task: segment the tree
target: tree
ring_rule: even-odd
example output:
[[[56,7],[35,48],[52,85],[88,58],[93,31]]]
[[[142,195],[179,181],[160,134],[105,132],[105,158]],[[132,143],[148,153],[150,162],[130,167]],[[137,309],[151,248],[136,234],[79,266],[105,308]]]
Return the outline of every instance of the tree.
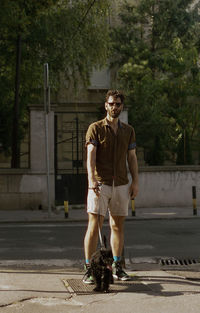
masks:
[[[106,22],[108,7],[108,0],[97,1],[93,0],[89,1],[52,0],[44,1],[39,0],[35,1],[28,0],[10,1],[2,0],[0,3],[0,25],[1,29],[0,42],[0,90],[2,95],[0,105],[0,138],[4,151],[10,152],[12,146],[12,167],[19,167],[19,145],[24,133],[27,122],[26,115],[27,104],[34,102],[42,102],[43,68],[43,64],[48,62],[51,70],[51,90],[55,93],[59,86],[60,78],[62,72],[66,79],[76,81],[78,76],[87,84],[89,80],[89,74],[93,66],[105,64],[107,58],[108,26]],[[13,133],[9,132],[13,127]]]
[[[192,160],[191,149],[190,143],[187,131],[184,131],[179,142],[178,141],[177,152],[177,157],[176,164],[179,165],[192,164]]]
[[[159,135],[160,144],[156,146],[158,155],[164,147],[173,154],[177,152],[178,141],[183,130],[187,127],[188,135],[190,141],[198,129],[200,113],[198,87],[200,75],[198,66],[199,44],[199,17],[197,8],[199,5],[199,1],[195,7],[191,6],[194,1],[165,0],[167,1],[155,0],[141,0],[137,6],[126,3],[122,6],[120,15],[121,21],[120,26],[116,27],[112,33],[113,64],[118,64],[118,79],[122,88],[126,90],[128,104],[130,109],[130,122],[136,127],[138,145],[143,147],[153,155],[157,155],[153,149],[155,140]],[[156,165],[158,161],[154,158],[150,163]]]

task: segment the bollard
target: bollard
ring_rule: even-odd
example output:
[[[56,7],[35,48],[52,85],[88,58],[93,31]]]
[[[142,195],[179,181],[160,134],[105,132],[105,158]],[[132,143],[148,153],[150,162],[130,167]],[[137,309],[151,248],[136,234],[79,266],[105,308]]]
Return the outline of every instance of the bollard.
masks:
[[[68,187],[64,187],[64,210],[65,218],[68,218],[69,216],[69,196]]]
[[[193,207],[193,215],[197,215],[196,199],[196,186],[192,186],[192,193]]]
[[[133,216],[137,215],[135,213],[135,200],[133,199],[131,199],[131,204],[132,212],[132,216]]]
[[[69,208],[68,201],[64,201],[64,206],[65,218],[68,218],[69,214],[69,212],[68,214]]]

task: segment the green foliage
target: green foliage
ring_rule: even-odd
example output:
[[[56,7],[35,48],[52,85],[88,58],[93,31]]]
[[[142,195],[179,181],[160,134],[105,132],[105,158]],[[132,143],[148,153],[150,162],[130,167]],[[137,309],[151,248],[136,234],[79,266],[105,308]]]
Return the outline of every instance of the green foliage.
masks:
[[[107,57],[107,45],[109,40],[108,33],[107,15],[108,9],[108,0],[97,1],[75,0],[77,1],[65,0],[38,0],[14,1],[1,0],[0,5],[0,26],[1,30],[0,39],[0,90],[1,94],[0,107],[0,141],[3,145],[4,150],[9,151],[11,144],[12,114],[14,102],[16,66],[16,43],[19,35],[22,41],[21,46],[20,85],[19,121],[20,131],[19,140],[23,135],[26,118],[27,105],[31,103],[43,102],[43,64],[48,62],[50,71],[50,82],[52,94],[55,94],[59,87],[61,74],[64,74],[65,79],[74,82],[81,78],[86,85],[89,81],[89,73],[94,66],[100,66],[106,63]]]
[[[178,144],[184,129],[187,129],[189,141],[198,133],[200,125],[200,116],[199,93],[198,88],[200,81],[200,74],[198,62],[199,48],[199,40],[200,28],[198,11],[199,1],[195,7],[190,6],[194,1],[167,0],[163,1],[155,0],[141,0],[138,5],[131,5],[126,2],[122,6],[120,16],[121,20],[121,24],[112,31],[112,39],[113,65],[118,65],[118,82],[122,88],[126,91],[130,115],[129,122],[134,125],[136,129],[138,145],[144,147],[151,157],[148,161],[151,165],[163,164],[163,148],[173,156],[177,151]],[[162,156],[157,159],[156,154]],[[159,139],[159,144],[154,143]]]

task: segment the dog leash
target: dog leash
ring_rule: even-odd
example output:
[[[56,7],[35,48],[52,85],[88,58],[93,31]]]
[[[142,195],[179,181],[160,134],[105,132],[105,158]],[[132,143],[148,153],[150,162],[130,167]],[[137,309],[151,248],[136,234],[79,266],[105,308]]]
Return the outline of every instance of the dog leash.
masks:
[[[101,249],[106,247],[105,246],[105,245],[102,238],[102,235],[100,227],[100,214],[98,214],[98,230],[99,234],[100,246]]]

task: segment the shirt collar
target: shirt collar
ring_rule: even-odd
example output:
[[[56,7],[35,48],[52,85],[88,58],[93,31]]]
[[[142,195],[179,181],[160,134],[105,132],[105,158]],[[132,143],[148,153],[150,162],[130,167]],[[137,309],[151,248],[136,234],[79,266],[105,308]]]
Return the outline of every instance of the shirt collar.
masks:
[[[118,118],[118,127],[120,128],[124,128],[124,127],[120,120]],[[104,125],[110,127],[109,123],[108,122],[106,117],[104,120]]]

